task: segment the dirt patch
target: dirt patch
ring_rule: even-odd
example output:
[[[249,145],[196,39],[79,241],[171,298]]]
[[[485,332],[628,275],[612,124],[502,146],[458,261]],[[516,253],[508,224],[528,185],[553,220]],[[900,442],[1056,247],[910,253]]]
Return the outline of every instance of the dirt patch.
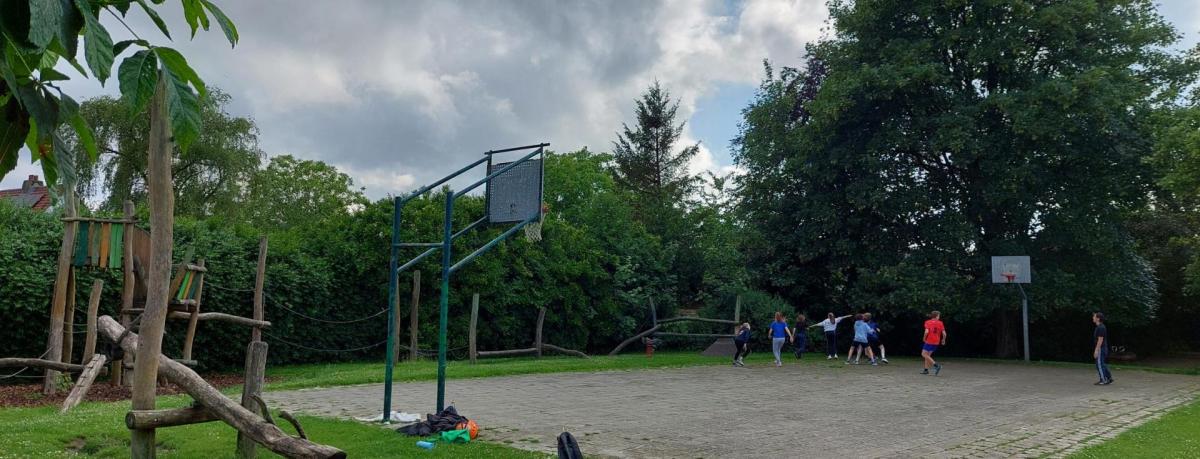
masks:
[[[41,393],[42,383],[35,384],[11,385],[0,386],[0,408],[50,406],[60,406],[70,392],[70,388],[58,391],[55,395],[46,396]],[[131,399],[131,392],[129,388],[121,386],[114,386],[105,381],[98,381],[90,388],[85,400],[90,401],[118,401]],[[215,375],[205,375],[204,379],[219,389],[242,384],[244,378],[240,375],[217,374]],[[157,395],[171,395],[185,393],[179,386],[172,384],[159,386]],[[279,378],[267,378],[267,382],[274,382]]]

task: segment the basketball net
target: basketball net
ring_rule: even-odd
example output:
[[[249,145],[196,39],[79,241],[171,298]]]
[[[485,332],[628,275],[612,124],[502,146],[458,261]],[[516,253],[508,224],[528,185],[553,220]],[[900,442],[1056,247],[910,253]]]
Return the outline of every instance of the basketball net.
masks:
[[[1016,277],[1017,277],[1016,273],[1012,272],[1003,272],[1002,275],[1007,281],[1009,283],[1010,283],[1014,282]]]
[[[541,235],[542,224],[548,211],[548,204],[542,204],[541,214],[538,220],[532,222],[524,227],[525,237],[528,242],[537,242],[542,240],[542,233]]]

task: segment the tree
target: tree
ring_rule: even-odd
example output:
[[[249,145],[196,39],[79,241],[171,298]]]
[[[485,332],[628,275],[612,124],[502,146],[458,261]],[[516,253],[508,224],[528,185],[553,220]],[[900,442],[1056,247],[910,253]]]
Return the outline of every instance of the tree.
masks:
[[[966,323],[988,321],[977,329],[979,337],[991,337],[998,355],[1013,355],[1017,349],[1017,315],[1011,299],[989,284],[989,256],[1028,253],[1035,262],[1034,319],[1103,308],[1117,323],[1152,314],[1157,294],[1151,267],[1136,251],[1123,221],[1130,211],[1144,205],[1153,175],[1144,160],[1150,152],[1153,114],[1196,75],[1167,49],[1177,38],[1149,1],[985,2],[948,3],[934,0],[901,2],[881,1],[830,2],[836,35],[813,50],[829,69],[815,97],[803,106],[809,117],[800,124],[749,121],[740,159],[751,171],[778,168],[763,186],[747,186],[746,201],[758,201],[752,211],[771,220],[762,265],[771,276],[812,275],[796,294],[814,293],[819,298],[853,306],[869,304],[891,314],[910,314],[933,306]],[[756,101],[747,112],[752,115],[791,103],[772,99]],[[769,252],[771,247],[797,247],[798,254]]]
[[[616,182],[623,188],[632,192],[636,200],[637,216],[653,233],[670,240],[672,222],[682,215],[684,199],[693,191],[696,179],[687,172],[688,163],[699,151],[698,143],[675,151],[675,146],[686,123],[674,124],[679,101],[672,101],[669,93],[656,80],[636,103],[635,115],[637,120],[636,129],[632,129],[625,123],[614,144],[613,157]]]
[[[175,182],[177,214],[198,217],[230,214],[235,210],[264,154],[258,147],[258,130],[252,119],[228,115],[224,108],[231,100],[230,96],[216,88],[209,88],[208,96],[200,101],[200,117],[205,128],[189,149],[175,148],[173,154],[172,172]],[[102,198],[101,209],[118,213],[125,199],[144,204],[146,199],[147,181],[148,118],[146,112],[130,112],[123,102],[104,96],[84,101],[79,111],[92,129],[99,155],[94,162],[76,134],[68,130],[61,133],[66,145],[75,151],[79,180],[76,186],[76,193],[82,197]]]
[[[205,95],[204,83],[179,52],[171,48],[152,45],[140,37],[114,44],[108,32],[98,18],[106,11],[120,22],[135,2],[153,20],[163,34],[170,39],[170,33],[156,10],[143,0],[28,0],[5,0],[0,6],[0,49],[0,118],[0,178],[16,167],[19,150],[27,145],[34,161],[40,161],[48,183],[58,183],[61,174],[64,183],[74,184],[73,155],[59,134],[59,127],[65,124],[71,126],[85,150],[95,159],[97,152],[91,131],[79,111],[79,104],[60,90],[56,82],[70,79],[56,69],[61,59],[87,78],[87,70],[103,85],[111,74],[115,58],[134,45],[141,49],[125,59],[117,70],[121,94],[135,112],[144,109],[160,79],[166,83],[169,118],[176,142],[185,150],[199,135],[199,99]],[[236,27],[222,11],[208,0],[182,0],[183,11],[193,36],[198,28],[209,29],[211,13],[232,45],[239,39]],[[88,69],[84,69],[77,58],[81,34]]]
[[[247,200],[240,206],[245,214],[245,220],[261,229],[272,231],[313,224],[329,218],[348,213],[353,206],[362,206],[367,202],[361,191],[354,189],[352,178],[322,161],[301,160],[289,155],[273,156],[266,168],[255,173],[249,183]]]

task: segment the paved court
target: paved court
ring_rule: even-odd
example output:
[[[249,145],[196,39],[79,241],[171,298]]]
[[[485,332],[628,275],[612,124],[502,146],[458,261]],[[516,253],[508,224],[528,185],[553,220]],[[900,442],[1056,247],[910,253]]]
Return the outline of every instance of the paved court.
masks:
[[[1200,377],[1132,371],[1117,372],[1112,386],[1092,386],[1096,376],[1085,367],[1069,368],[947,361],[941,376],[920,376],[917,361],[895,362],[889,366],[839,366],[822,361],[779,368],[761,365],[744,368],[717,366],[637,371],[536,375],[448,381],[447,399],[483,426],[487,440],[508,442],[520,448],[552,452],[557,434],[566,429],[575,434],[586,456],[634,457],[969,457],[1059,456],[1104,440],[1200,395]],[[381,412],[382,385],[372,385],[267,393],[270,406],[317,415],[353,417]],[[432,382],[395,384],[393,409],[424,414],[434,408],[436,385]]]

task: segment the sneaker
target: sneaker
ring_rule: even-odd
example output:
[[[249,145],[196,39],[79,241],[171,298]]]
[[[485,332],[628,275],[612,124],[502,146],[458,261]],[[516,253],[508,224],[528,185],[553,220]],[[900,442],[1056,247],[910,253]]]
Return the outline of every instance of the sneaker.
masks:
[[[838,354],[835,353],[833,356],[833,358],[837,359],[838,358]]]
[[[928,369],[924,369],[919,373],[923,375],[928,375],[929,373]]]
[[[878,362],[872,361],[871,364],[873,366],[877,366],[879,365]]]
[[[854,365],[860,365],[860,361],[856,359],[854,362]]]
[[[846,365],[850,365],[851,363],[852,362],[848,360],[846,361],[845,362]]]
[[[882,357],[881,362],[885,364],[889,364],[889,361],[885,358],[883,358]]]
[[[1098,386],[1100,385],[1104,385],[1105,383],[1105,381],[1101,380],[1102,381],[1098,381],[1094,383],[1092,384]]]
[[[827,360],[829,360],[833,359],[833,356],[828,356],[827,354]]]
[[[940,363],[935,363],[933,366],[934,371],[934,375],[938,375],[940,373],[941,367]]]
[[[1100,385],[1109,385],[1113,383],[1113,381],[1114,380],[1110,379],[1109,380],[1101,382]]]
[[[782,366],[781,362],[777,361],[775,364],[776,367],[780,367]]]
[[[733,367],[738,367],[740,366],[739,362],[735,361],[732,364]]]

